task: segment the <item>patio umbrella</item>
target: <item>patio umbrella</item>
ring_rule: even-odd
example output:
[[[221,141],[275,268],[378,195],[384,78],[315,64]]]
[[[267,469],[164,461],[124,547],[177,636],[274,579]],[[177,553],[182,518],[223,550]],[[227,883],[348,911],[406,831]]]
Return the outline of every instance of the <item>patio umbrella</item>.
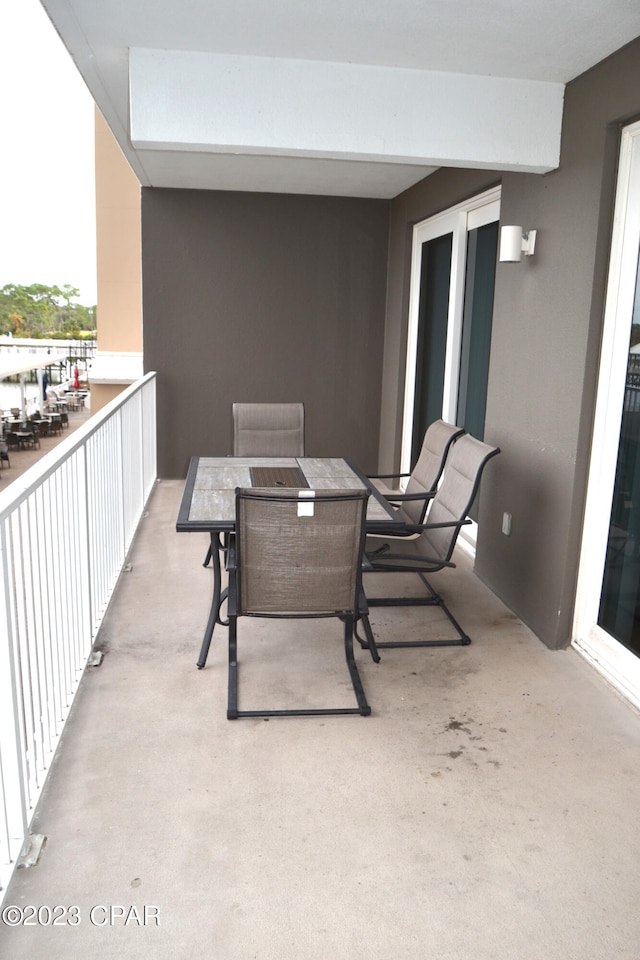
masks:
[[[48,378],[45,370],[42,376],[42,399],[46,401],[46,395],[48,383]]]
[[[73,385],[74,389],[78,390],[80,385],[79,378],[79,372],[77,364],[73,367]]]

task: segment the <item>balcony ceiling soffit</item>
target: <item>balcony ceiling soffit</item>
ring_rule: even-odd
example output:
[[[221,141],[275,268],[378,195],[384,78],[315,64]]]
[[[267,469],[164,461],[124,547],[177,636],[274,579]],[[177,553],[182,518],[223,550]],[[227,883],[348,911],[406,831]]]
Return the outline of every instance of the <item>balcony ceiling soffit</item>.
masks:
[[[243,0],[185,0],[180,4],[158,4],[153,0],[41,0],[142,185],[392,197],[443,164],[543,171],[554,165],[550,158],[558,149],[562,86],[640,34],[640,4],[626,0],[582,0],[581,4],[544,0],[532,4],[498,0],[351,0],[325,0],[320,4],[300,4],[299,0]],[[204,54],[210,66],[229,58],[247,81],[255,78],[259,58],[270,58],[274,76],[283,76],[270,142],[266,141],[257,110],[249,118],[250,88],[235,102],[244,122],[244,137],[229,137],[240,126],[230,103],[219,135],[208,130],[215,92],[192,88],[187,110],[173,128],[152,109],[154,72],[130,74],[130,50],[156,51],[186,67],[185,79],[196,77]],[[294,77],[301,61],[311,61],[309,73],[333,84],[334,104],[352,110],[357,121],[358,90],[365,93],[361,124],[356,123],[350,139],[329,126],[330,113],[317,97],[320,119],[313,144],[314,116],[310,112],[298,143],[287,134],[286,119],[292,106],[303,116],[304,96],[284,84],[287,74]],[[378,145],[372,111],[377,83],[387,81],[394,96],[405,87],[406,97],[396,96],[397,111],[380,102]],[[508,132],[519,112],[524,128],[509,144],[489,143],[501,123]],[[133,143],[130,118],[147,132]],[[468,90],[467,116],[461,118],[460,103]],[[485,91],[487,101],[476,111],[475,102]],[[459,148],[463,132],[471,157]],[[369,90],[363,79],[369,74],[375,79]]]

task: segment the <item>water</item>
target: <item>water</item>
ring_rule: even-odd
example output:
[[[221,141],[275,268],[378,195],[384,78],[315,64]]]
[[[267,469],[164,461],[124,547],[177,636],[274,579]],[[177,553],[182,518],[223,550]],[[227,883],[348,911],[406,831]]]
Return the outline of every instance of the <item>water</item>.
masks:
[[[8,411],[13,407],[19,407],[21,400],[20,384],[0,382],[0,411]],[[32,384],[28,383],[25,387],[25,393],[27,408],[27,416],[39,407],[39,388],[37,383]]]

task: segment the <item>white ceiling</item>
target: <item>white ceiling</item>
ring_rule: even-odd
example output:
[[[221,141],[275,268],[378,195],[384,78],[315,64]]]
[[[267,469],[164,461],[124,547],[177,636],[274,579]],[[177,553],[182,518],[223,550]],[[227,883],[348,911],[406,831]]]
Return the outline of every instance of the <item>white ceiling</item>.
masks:
[[[41,0],[141,182],[145,185],[391,197],[443,164],[543,171],[557,164],[563,85],[640,34],[640,0],[268,0]]]

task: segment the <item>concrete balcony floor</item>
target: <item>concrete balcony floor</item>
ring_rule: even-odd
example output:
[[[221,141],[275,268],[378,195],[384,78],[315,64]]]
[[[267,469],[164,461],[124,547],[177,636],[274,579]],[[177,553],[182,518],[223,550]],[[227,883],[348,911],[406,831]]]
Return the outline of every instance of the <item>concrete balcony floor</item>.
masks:
[[[101,667],[87,669],[33,825],[47,840],[38,865],[17,870],[4,904],[79,906],[79,925],[0,927],[0,956],[17,960],[148,958],[155,960],[388,960],[393,957],[442,960],[637,960],[640,935],[638,892],[640,777],[640,717],[572,651],[550,652],[474,577],[467,560],[436,578],[474,641],[470,647],[383,651],[379,666],[358,648],[357,658],[373,716],[226,721],[226,630],[217,628],[206,670],[194,665],[208,611],[211,572],[202,568],[206,537],[174,533],[182,483],[158,483],[99,639],[106,654]],[[352,703],[339,626],[243,620],[239,645],[241,706],[276,706],[281,690],[287,705]],[[433,611],[373,610],[372,621],[378,638],[427,635]],[[108,906],[126,907],[126,919]]]

